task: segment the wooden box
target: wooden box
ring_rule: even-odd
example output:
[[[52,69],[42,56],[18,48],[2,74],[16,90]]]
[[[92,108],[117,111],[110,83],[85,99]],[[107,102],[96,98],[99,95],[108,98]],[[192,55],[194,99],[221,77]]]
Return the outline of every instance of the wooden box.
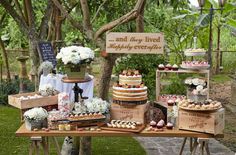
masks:
[[[195,112],[191,111],[179,110],[178,122],[179,124],[179,129],[202,132],[207,133],[213,134],[215,135],[219,134],[223,134],[223,132],[225,124],[225,117],[224,112],[225,112],[223,108],[220,109],[214,112]]]
[[[112,103],[111,106],[111,119],[119,120],[136,121],[143,123],[146,123],[148,121],[149,117],[149,103],[139,105],[127,104],[121,104],[123,105]]]
[[[22,96],[26,96],[24,97],[31,96],[32,96],[36,94],[36,92],[32,92],[30,93],[26,93],[11,95],[8,96],[8,101],[9,105],[11,105],[17,108],[22,109],[27,109],[35,107],[43,107],[53,105],[57,105],[58,103],[58,95],[45,97],[32,99],[24,100],[22,100],[18,99]]]

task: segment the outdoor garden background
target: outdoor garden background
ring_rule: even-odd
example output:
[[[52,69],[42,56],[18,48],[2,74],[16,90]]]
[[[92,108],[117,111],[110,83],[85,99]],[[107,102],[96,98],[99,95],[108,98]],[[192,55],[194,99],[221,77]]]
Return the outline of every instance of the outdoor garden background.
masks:
[[[211,4],[215,8],[219,8],[218,2],[211,0],[207,0],[204,8],[209,8],[201,12],[193,5],[197,4],[197,0],[191,0],[192,4],[187,0],[115,0],[111,1],[107,0],[100,0],[92,1],[82,0],[78,1],[70,0],[49,0],[45,1],[29,0],[1,0],[0,3],[0,108],[0,154],[27,154],[28,146],[28,138],[23,138],[15,137],[15,132],[20,125],[20,114],[19,110],[8,106],[7,96],[11,94],[15,94],[19,92],[20,76],[20,63],[16,58],[22,56],[31,56],[27,62],[27,72],[28,78],[24,78],[23,81],[27,86],[27,91],[34,91],[37,81],[37,69],[39,65],[39,58],[36,47],[39,41],[51,41],[56,53],[60,47],[68,45],[77,44],[90,47],[96,51],[96,60],[93,62],[91,74],[95,76],[95,95],[107,100],[109,96],[109,86],[106,79],[128,67],[140,70],[144,77],[144,81],[149,89],[149,99],[154,101],[155,95],[155,74],[158,64],[163,63],[180,64],[182,60],[186,59],[183,53],[184,49],[193,47],[193,37],[197,37],[197,47],[202,48],[209,49],[209,37],[212,37],[212,53],[213,65],[211,71],[211,98],[221,101],[226,108],[226,117],[225,138],[219,140],[225,145],[235,152],[236,150],[236,124],[235,113],[232,112],[231,99],[231,85],[236,83],[235,79],[236,55],[236,0],[228,0],[223,10],[214,11],[213,19],[212,36],[209,33],[210,16],[209,11]],[[105,50],[105,33],[109,31],[120,32],[163,32],[165,37],[165,55],[106,55]],[[94,154],[145,154],[144,150],[137,141],[131,138],[93,138],[92,145]],[[164,91],[168,93],[181,94],[185,93],[185,88],[182,83],[186,75],[180,76],[173,76],[166,82],[166,86]],[[112,82],[116,80],[111,79]]]

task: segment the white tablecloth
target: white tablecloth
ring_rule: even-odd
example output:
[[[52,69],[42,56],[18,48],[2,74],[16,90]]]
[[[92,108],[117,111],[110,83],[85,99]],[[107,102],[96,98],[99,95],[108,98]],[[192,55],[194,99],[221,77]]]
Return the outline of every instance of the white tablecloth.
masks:
[[[74,92],[73,90],[74,84],[70,83],[64,83],[60,80],[66,75],[57,74],[53,76],[52,74],[46,75],[48,76],[41,75],[40,80],[39,88],[46,84],[51,84],[57,91],[61,92],[65,92],[69,94],[70,96],[71,101],[74,101]],[[92,98],[93,96],[94,81],[94,77],[90,75],[90,78],[92,78],[92,80],[88,82],[84,83],[79,83],[78,85],[82,90],[83,88],[83,96],[85,97]]]

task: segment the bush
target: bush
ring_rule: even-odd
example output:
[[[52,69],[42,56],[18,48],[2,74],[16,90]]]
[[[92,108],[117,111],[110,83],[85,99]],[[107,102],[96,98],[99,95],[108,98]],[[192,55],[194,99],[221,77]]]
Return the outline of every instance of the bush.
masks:
[[[156,88],[155,90],[156,84],[156,70],[159,64],[164,64],[165,62],[164,56],[162,55],[152,55],[154,54],[148,55],[140,55],[134,54],[136,55],[128,55],[117,59],[115,68],[114,69],[116,74],[118,74],[122,72],[122,70],[127,69],[135,69],[139,70],[142,74],[143,78],[143,81],[148,88],[148,91],[149,99],[155,99],[156,93]]]
[[[15,80],[16,79],[10,81],[10,82],[6,80],[3,80],[0,84],[0,104],[2,104],[7,105],[8,103],[8,95],[14,94],[18,94],[19,92],[20,87],[19,89],[20,80],[19,79]],[[31,81],[27,80],[23,80],[23,84],[24,82],[27,86],[27,92],[31,92],[34,91],[34,85]]]

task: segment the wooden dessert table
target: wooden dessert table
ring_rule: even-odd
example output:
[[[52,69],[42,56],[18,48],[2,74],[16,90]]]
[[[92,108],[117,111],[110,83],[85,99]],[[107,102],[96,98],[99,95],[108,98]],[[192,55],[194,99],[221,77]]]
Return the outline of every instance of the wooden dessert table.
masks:
[[[164,129],[166,130],[158,132],[150,131],[143,131],[139,133],[124,132],[114,131],[100,130],[102,131],[60,131],[56,130],[44,131],[41,130],[37,131],[30,131],[26,129],[24,123],[16,132],[16,136],[23,137],[39,137],[37,140],[37,138],[33,139],[31,138],[31,148],[32,148],[34,143],[35,145],[36,153],[39,152],[39,147],[36,147],[41,143],[44,149],[44,154],[48,155],[48,137],[53,137],[55,140],[55,137],[72,136],[77,136],[84,137],[88,136],[93,137],[183,137],[184,141],[180,150],[179,154],[182,154],[186,141],[188,137],[192,139],[193,138],[195,139],[193,144],[191,144],[190,150],[192,154],[197,147],[200,142],[197,141],[198,138],[202,138],[207,140],[209,138],[221,138],[225,135],[221,134],[222,135],[216,135],[201,133],[189,131],[180,130],[176,129],[170,130]],[[58,154],[60,155],[60,149],[58,144],[56,144]],[[206,142],[205,146],[207,151],[208,146]],[[30,154],[31,152],[32,149],[30,149]],[[205,140],[202,141],[205,142]],[[201,146],[204,147],[204,145]]]

